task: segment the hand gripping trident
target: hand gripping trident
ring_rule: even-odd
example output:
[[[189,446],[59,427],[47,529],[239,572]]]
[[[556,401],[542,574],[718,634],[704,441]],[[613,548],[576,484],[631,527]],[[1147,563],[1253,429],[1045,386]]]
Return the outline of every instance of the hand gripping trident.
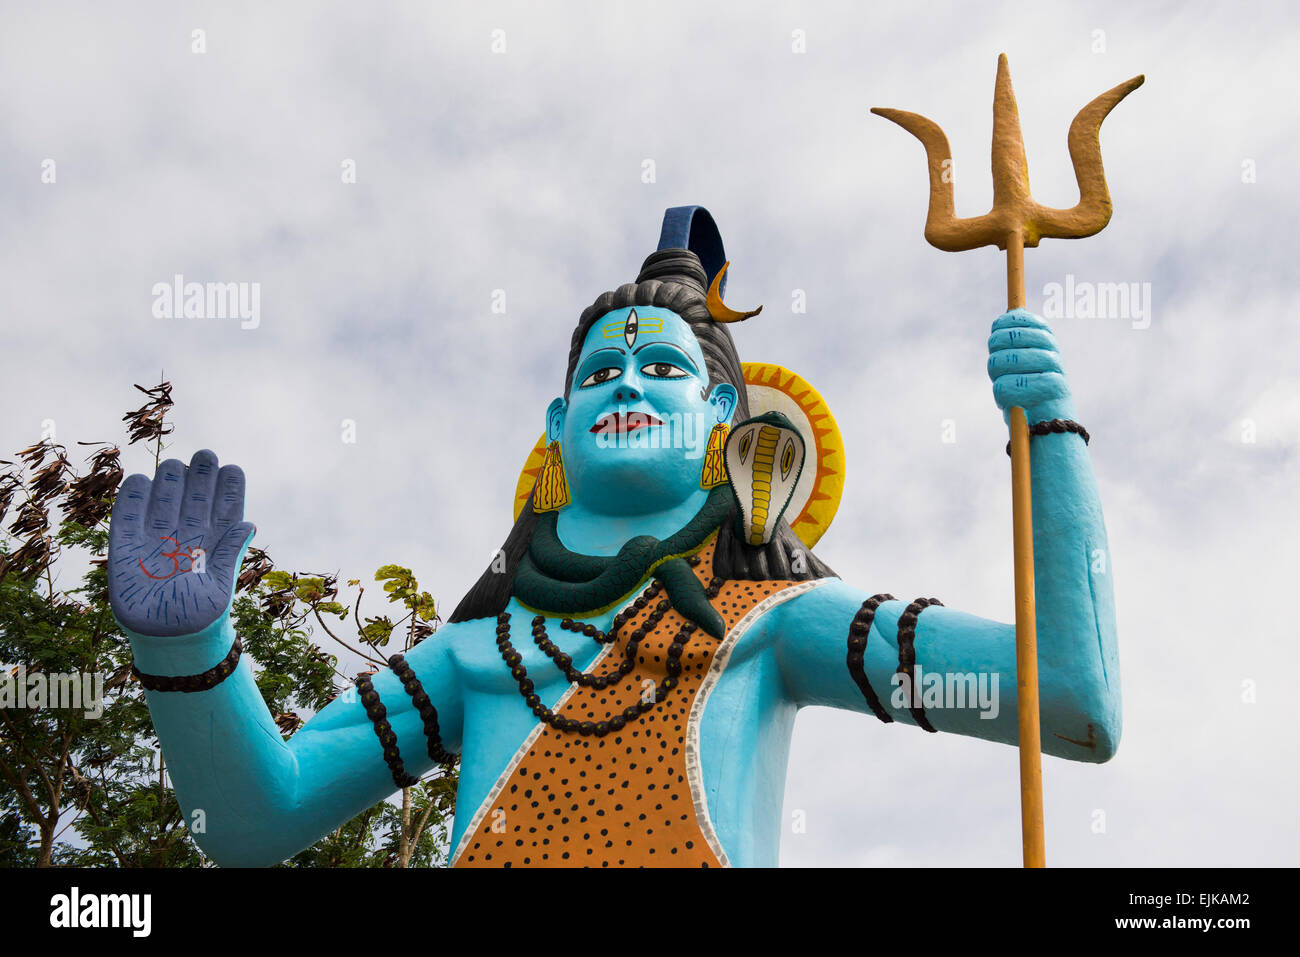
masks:
[[[1006,54],[999,55],[994,97],[992,149],[993,206],[987,214],[963,219],[955,216],[950,145],[939,125],[915,113],[877,107],[870,111],[896,123],[921,140],[927,155],[930,191],[925,237],[936,248],[956,252],[994,244],[1007,252],[1008,311],[1025,305],[1023,248],[1037,246],[1040,238],[1084,238],[1100,232],[1111,219],[1112,205],[1103,170],[1099,138],[1101,122],[1120,101],[1144,82],[1144,76],[1136,76],[1094,99],[1077,114],[1069,129],[1068,144],[1080,192],[1080,202],[1069,210],[1042,207],[1030,194],[1027,162]],[[1042,795],[1029,444],[1028,425],[1023,408],[1010,409],[1017,662],[1017,693],[1023,850],[1025,867],[1045,867]]]

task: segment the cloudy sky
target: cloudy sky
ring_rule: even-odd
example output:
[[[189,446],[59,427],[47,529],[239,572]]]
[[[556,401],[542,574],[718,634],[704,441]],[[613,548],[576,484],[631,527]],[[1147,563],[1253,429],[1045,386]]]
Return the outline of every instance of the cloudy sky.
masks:
[[[1300,854],[1293,699],[1300,637],[1290,606],[1300,533],[1300,331],[1292,304],[1299,164],[1293,64],[1300,20],[1280,4],[693,4],[82,4],[5,2],[0,8],[0,322],[0,449],[16,451],[53,419],[60,442],[120,437],[120,416],[163,371],[175,385],[175,457],[205,446],[246,469],[257,540],[282,566],[366,577],[383,562],[408,564],[450,609],[506,534],[518,470],[562,381],[572,323],[598,293],[634,278],[667,206],[702,203],[718,218],[731,260],[729,303],[767,309],[735,334],[743,359],[781,362],[812,380],[832,406],[846,439],[849,471],[844,503],[818,551],[844,578],[868,590],[939,597],[949,606],[1008,621],[1013,604],[1006,434],[984,371],[988,327],[1005,305],[1000,253],[942,254],[922,240],[927,184],[920,145],[868,108],[909,108],[941,122],[954,148],[959,215],[988,209],[990,105],[997,53],[1009,54],[1036,198],[1054,206],[1077,200],[1064,132],[1084,102],[1138,72],[1148,81],[1107,119],[1101,139],[1116,215],[1100,236],[1027,252],[1029,307],[1043,312],[1046,284],[1122,282],[1151,290],[1147,317],[1053,318],[1102,491],[1116,579],[1125,715],[1123,746],[1107,766],[1044,759],[1048,862],[1062,865],[1295,864]],[[782,838],[785,865],[1017,865],[1020,856],[1015,749],[809,708],[796,725],[785,812],[804,811],[808,829]],[[155,317],[153,287],[179,273],[188,280],[260,283],[260,323]],[[127,454],[130,472],[152,464],[138,447]],[[342,420],[356,421],[356,443],[341,441]],[[789,308],[796,290],[806,293],[807,313]]]

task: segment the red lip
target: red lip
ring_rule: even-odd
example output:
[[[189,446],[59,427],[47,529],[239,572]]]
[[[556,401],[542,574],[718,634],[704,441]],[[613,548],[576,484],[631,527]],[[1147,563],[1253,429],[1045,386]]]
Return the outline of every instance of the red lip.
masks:
[[[589,431],[594,434],[629,434],[637,429],[653,426],[662,426],[662,421],[649,413],[639,412],[626,413],[620,412],[613,412],[600,417]]]

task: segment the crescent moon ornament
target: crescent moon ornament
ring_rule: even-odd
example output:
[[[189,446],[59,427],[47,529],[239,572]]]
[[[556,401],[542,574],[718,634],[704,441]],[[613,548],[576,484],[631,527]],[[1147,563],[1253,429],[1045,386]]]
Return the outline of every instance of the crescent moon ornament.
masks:
[[[723,303],[720,292],[720,288],[730,263],[726,261],[711,282],[707,295],[706,304],[709,312],[714,321],[725,323],[741,321],[759,314],[762,310],[762,305],[751,311],[740,312],[730,308]]]

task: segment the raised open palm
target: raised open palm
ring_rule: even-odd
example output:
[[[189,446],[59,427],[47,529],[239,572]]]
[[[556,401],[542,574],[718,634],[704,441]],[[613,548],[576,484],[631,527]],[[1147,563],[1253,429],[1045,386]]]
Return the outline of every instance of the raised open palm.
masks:
[[[174,458],[160,463],[152,482],[143,474],[130,475],[119,488],[111,517],[108,562],[110,602],[114,616],[123,627],[138,634],[163,637],[196,633],[218,619],[228,609],[241,557],[255,530],[253,524],[243,521],[245,477],[238,465],[220,467],[213,452],[200,449],[187,466]]]

